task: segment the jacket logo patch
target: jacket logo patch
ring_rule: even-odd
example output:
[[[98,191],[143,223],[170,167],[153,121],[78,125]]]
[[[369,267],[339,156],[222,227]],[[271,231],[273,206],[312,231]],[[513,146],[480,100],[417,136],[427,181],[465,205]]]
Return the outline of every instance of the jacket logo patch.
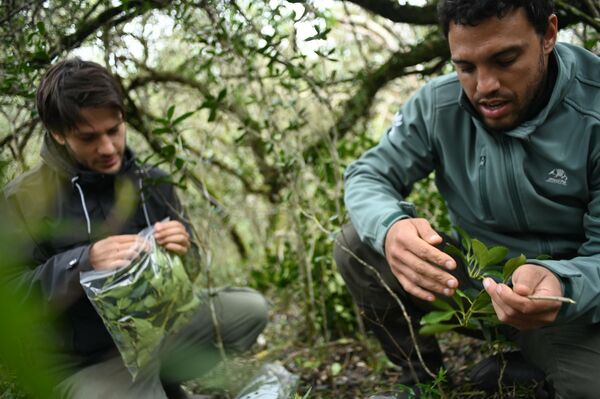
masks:
[[[565,171],[562,169],[553,169],[548,173],[548,177],[545,181],[549,183],[562,185],[566,187],[568,178]]]

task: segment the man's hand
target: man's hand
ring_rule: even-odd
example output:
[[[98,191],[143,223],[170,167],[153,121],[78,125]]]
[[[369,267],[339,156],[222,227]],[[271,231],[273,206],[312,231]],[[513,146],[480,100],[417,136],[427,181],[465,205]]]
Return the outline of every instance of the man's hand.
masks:
[[[167,221],[154,224],[155,232],[154,237],[159,245],[170,251],[182,256],[186,254],[190,246],[190,242],[189,235],[181,222],[177,221]]]
[[[148,243],[143,240],[139,235],[118,235],[116,236],[111,236],[92,244],[89,254],[90,263],[95,270],[111,270],[120,267],[126,266],[143,251],[148,249]]]
[[[451,296],[458,285],[457,279],[441,268],[452,270],[456,268],[456,263],[452,257],[438,249],[434,246],[442,243],[442,239],[425,219],[406,219],[395,222],[388,232],[385,239],[385,250],[386,258],[393,273],[406,292],[414,296],[427,301],[435,300],[435,294]]]
[[[483,283],[486,290],[490,296],[496,313],[500,321],[513,326],[521,330],[535,329],[551,323],[555,320],[560,309],[561,302],[528,299],[528,295],[562,296],[562,290],[560,282],[557,276],[549,270],[541,266],[526,263],[518,268],[512,275],[513,289],[504,284],[498,284],[489,278],[484,279]]]

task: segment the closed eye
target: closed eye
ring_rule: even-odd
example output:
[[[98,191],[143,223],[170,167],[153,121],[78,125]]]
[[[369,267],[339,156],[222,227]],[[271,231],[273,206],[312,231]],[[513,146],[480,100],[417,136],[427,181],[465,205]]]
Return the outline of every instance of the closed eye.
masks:
[[[94,141],[96,137],[95,135],[81,135],[80,134],[79,139],[84,142],[89,143]]]
[[[497,64],[502,67],[506,67],[510,66],[515,63],[515,62],[517,58],[515,58],[517,57],[505,60],[499,60],[498,59]]]

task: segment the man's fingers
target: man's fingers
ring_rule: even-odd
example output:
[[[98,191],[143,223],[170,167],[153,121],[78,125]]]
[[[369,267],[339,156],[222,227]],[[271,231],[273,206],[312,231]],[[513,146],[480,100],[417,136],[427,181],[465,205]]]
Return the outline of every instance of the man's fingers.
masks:
[[[181,234],[184,235],[189,236],[189,235],[183,226],[179,225],[180,226],[173,226],[166,228],[160,230],[155,232],[155,237],[163,237],[171,235]]]
[[[456,264],[450,256],[425,242],[422,239],[418,238],[407,240],[404,244],[404,248],[416,257],[439,267],[443,267],[452,271],[456,266]]]
[[[484,286],[491,298],[493,306],[500,321],[504,323],[509,324],[520,329],[530,329],[539,327],[553,321],[557,310],[560,304],[550,303],[541,303],[544,301],[534,301],[524,296],[517,294],[509,287],[503,284],[497,284],[492,279],[486,278],[484,281]]]
[[[188,252],[188,247],[175,243],[170,243],[165,246],[166,251],[167,250],[173,252],[179,255],[184,255]]]
[[[404,246],[416,256],[432,264],[451,270],[456,269],[456,263],[452,257],[434,246],[439,244],[442,242],[442,238],[433,230],[428,222],[424,219],[415,219],[413,223],[418,232],[418,236],[409,237],[405,242]]]
[[[418,233],[420,237],[431,245],[439,245],[442,241],[442,237],[432,228],[430,224],[426,219],[421,219],[417,218],[413,219],[413,223],[416,228]]]
[[[425,290],[414,284],[403,275],[396,275],[398,280],[406,292],[411,295],[421,299],[427,301],[431,302],[435,300],[435,296],[430,292]]]
[[[416,285],[433,292],[444,295],[449,296],[453,294],[453,290],[458,286],[458,281],[451,275],[445,272],[438,267],[430,264],[409,252],[403,255],[402,262],[398,262],[396,267],[400,269],[399,271],[404,274]]]
[[[133,243],[139,239],[139,236],[135,234],[128,234],[126,235],[121,235],[111,236],[105,239],[106,240],[110,242],[121,244]]]
[[[187,231],[182,223],[178,221],[169,221],[165,222],[160,222],[155,224],[154,227],[155,231],[155,235],[164,235],[173,234],[179,232],[185,232],[187,235]]]
[[[189,238],[187,234],[173,234],[175,235],[171,235],[162,237],[156,239],[157,241],[160,245],[164,245],[170,243],[178,243],[182,245],[188,246],[189,244]]]

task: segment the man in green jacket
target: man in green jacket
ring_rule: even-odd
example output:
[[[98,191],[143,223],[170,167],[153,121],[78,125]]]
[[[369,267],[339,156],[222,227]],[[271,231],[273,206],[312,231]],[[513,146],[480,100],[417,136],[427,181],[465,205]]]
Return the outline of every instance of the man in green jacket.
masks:
[[[525,254],[529,260],[514,272],[511,286],[486,278],[483,282],[499,320],[511,329],[525,359],[541,369],[558,397],[595,398],[600,389],[600,271],[600,58],[587,50],[567,44],[556,43],[558,27],[551,0],[511,1],[473,0],[448,0],[439,2],[439,15],[457,72],[432,80],[405,103],[379,144],[349,166],[345,175],[345,201],[352,223],[343,229],[335,249],[335,259],[350,291],[391,361],[412,372],[406,382],[431,378],[420,363],[408,327],[395,296],[403,302],[417,330],[420,317],[431,309],[434,298],[451,296],[466,283],[454,259],[439,249],[442,238],[426,219],[418,218],[412,205],[404,201],[414,183],[434,171],[437,186],[447,205],[452,223],[488,245],[508,246],[511,256]],[[441,353],[434,338],[417,337],[425,365],[435,372],[442,364]],[[530,300],[529,294],[572,297],[577,304]],[[536,260],[540,254],[550,255],[552,260]],[[391,290],[383,287],[381,278]]]

